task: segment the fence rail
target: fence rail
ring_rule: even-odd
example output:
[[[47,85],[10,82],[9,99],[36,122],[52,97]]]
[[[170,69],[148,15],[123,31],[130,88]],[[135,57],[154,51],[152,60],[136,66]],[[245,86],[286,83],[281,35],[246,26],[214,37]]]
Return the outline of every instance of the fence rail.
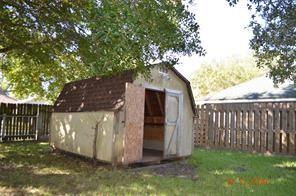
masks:
[[[197,112],[198,114],[195,120],[195,143],[197,146],[201,146],[224,149],[224,148],[241,150],[259,152],[263,153],[267,152],[281,154],[291,154],[296,155],[296,102],[259,102],[253,103],[218,103],[210,104],[210,103],[197,106]]]
[[[49,131],[49,124],[52,106],[48,105],[28,104],[1,103],[0,108],[0,123],[1,127],[0,132],[0,142],[6,141],[29,140],[44,140],[48,139]]]

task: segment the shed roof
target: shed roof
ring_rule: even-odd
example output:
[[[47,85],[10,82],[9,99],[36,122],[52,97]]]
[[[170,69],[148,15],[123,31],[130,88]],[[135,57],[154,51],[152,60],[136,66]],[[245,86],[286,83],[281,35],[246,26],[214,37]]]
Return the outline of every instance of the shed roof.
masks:
[[[212,95],[210,95],[202,99],[202,101],[211,101],[234,100],[255,100],[262,99],[260,100],[269,99],[279,99],[296,98],[296,87],[292,81],[287,81],[282,84],[280,84],[276,87],[273,83],[272,79],[269,78],[265,75],[258,77],[248,81],[232,87],[226,89],[218,92]]]
[[[123,106],[124,102],[124,98],[125,88],[126,82],[133,82],[134,78],[134,71],[127,71],[127,72],[109,77],[102,78],[94,77],[87,79],[71,82],[66,84],[57,99],[54,105],[54,112],[83,112],[88,111],[111,110],[116,110]],[[186,84],[191,102],[193,112],[195,112],[195,104],[191,88],[190,83],[182,74],[172,67],[171,70]]]
[[[134,80],[132,79],[133,75],[132,72],[126,72],[126,73],[110,77],[102,78],[94,77],[87,79],[72,82],[65,85],[62,91],[56,101],[54,105],[54,112],[78,112],[87,111],[110,110],[115,110],[119,108],[123,105],[123,98],[125,90],[125,86],[126,82],[131,82]]]

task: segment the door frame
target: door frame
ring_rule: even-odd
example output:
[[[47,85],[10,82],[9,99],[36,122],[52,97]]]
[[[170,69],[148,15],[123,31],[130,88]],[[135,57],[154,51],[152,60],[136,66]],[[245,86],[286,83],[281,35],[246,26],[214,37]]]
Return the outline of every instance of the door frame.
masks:
[[[164,114],[164,118],[165,120],[164,125],[164,129],[163,148],[163,159],[168,158],[171,156],[166,156],[165,151],[165,142],[167,122],[166,121],[166,114],[167,108],[166,110],[167,104],[167,93],[175,94],[179,95],[179,116],[179,120],[178,129],[179,129],[180,129],[182,120],[183,111],[182,106],[183,108],[183,91],[179,90],[174,90],[169,88],[157,87],[152,85],[146,84],[144,84],[140,85],[146,89],[154,91],[164,92],[165,96],[164,105],[165,103]],[[177,129],[177,133],[176,150],[176,155],[174,156],[179,156],[180,154],[180,150],[179,152],[180,142],[179,137],[180,135],[179,130],[178,131]]]

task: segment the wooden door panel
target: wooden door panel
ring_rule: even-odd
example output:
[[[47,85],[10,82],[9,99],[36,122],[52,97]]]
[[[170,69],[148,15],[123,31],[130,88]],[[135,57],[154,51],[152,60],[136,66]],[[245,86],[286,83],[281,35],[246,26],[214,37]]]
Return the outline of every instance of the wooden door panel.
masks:
[[[166,89],[166,99],[165,104],[166,102],[165,113],[165,127],[164,148],[164,156],[167,157],[177,156],[179,153],[179,134],[181,121],[182,109],[183,100],[183,96],[182,92],[176,91],[174,91]]]
[[[145,88],[129,83],[127,83],[125,97],[125,127],[124,132],[125,130],[124,147],[124,163],[130,163],[138,161],[142,159],[143,140],[144,120],[144,114],[145,92]]]

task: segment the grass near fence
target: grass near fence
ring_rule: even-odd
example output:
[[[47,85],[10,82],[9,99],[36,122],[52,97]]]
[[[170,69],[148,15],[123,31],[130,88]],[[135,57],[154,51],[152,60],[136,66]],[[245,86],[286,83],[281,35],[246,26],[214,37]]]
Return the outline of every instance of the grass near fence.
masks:
[[[196,168],[198,179],[194,180],[184,178],[165,176],[158,176],[150,172],[136,173],[130,170],[111,170],[103,166],[97,166],[84,160],[59,154],[50,153],[47,143],[12,143],[0,144],[0,194],[76,194],[80,193],[85,194],[90,194],[107,193],[111,195],[124,193],[129,194],[144,194],[183,195],[189,194],[210,195],[296,195],[296,157],[276,157],[250,154],[246,153],[208,150],[195,150],[193,156],[186,161]]]

